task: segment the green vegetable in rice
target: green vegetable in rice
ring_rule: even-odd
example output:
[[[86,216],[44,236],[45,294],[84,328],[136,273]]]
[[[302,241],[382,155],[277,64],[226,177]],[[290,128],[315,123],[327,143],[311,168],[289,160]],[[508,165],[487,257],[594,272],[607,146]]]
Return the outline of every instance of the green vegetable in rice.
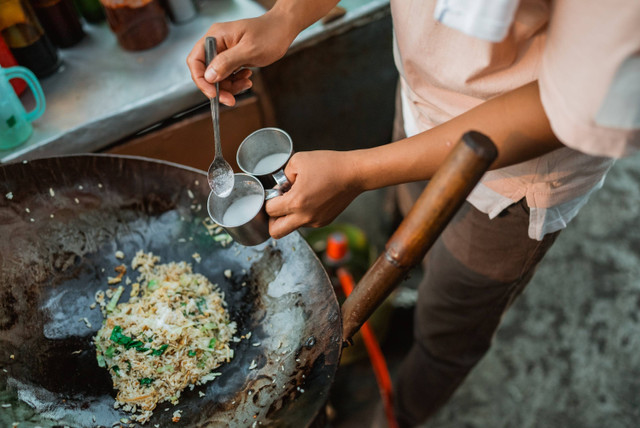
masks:
[[[153,383],[154,379],[152,378],[145,378],[147,377],[139,379],[139,381],[140,385],[147,386],[151,385]]]
[[[124,286],[119,286],[116,290],[112,296],[112,297],[106,308],[107,313],[108,313],[112,312],[115,308],[124,290]]]
[[[137,252],[131,266],[139,272],[140,294],[132,297],[129,302],[118,302],[123,293],[116,290],[104,313],[106,320],[94,338],[96,346],[98,366],[109,368],[114,387],[117,391],[116,405],[132,414],[131,420],[143,423],[149,419],[157,405],[162,402],[177,403],[183,390],[190,385],[197,385],[211,381],[217,376],[212,372],[222,364],[230,361],[234,354],[229,345],[236,332],[236,323],[230,320],[222,294],[217,287],[201,274],[193,273],[191,265],[185,262],[160,264],[159,258],[150,253]]]
[[[169,345],[167,344],[165,344],[161,346],[157,349],[152,351],[151,355],[158,356],[162,355]]]

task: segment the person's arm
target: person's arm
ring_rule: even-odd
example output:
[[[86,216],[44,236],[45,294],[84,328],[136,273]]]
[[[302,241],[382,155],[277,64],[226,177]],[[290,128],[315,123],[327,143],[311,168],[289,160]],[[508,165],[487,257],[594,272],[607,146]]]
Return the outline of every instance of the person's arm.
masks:
[[[359,187],[364,191],[401,183],[429,179],[437,170],[452,147],[466,131],[475,130],[487,135],[497,145],[499,156],[490,169],[508,166],[534,158],[561,147],[562,143],[554,135],[540,100],[538,85],[536,81],[494,98],[430,130],[404,140],[370,149],[355,151],[351,154],[354,158],[353,163],[358,166]]]
[[[490,168],[494,169],[525,161],[562,147],[562,143],[554,136],[540,101],[537,81],[492,99],[441,125],[412,137],[389,144],[368,149],[341,152],[331,151],[299,152],[292,157],[284,172],[293,184],[290,191],[267,202],[267,212],[271,217],[270,232],[273,237],[281,238],[301,226],[319,227],[329,223],[361,192],[401,183],[428,179],[432,177],[454,145],[466,131],[473,130],[483,133],[492,139],[498,149],[498,158]]]
[[[213,24],[202,38],[197,41],[187,59],[192,78],[199,89],[210,98],[215,96],[215,82],[220,82],[220,102],[227,105],[235,104],[234,95],[251,87],[251,71],[247,69],[235,72],[244,67],[260,67],[268,65],[283,57],[296,36],[307,27],[322,17],[337,4],[339,0],[317,0],[313,1],[291,0],[278,0],[273,8],[260,17]],[[203,40],[209,36],[216,37],[218,54],[205,71]]]

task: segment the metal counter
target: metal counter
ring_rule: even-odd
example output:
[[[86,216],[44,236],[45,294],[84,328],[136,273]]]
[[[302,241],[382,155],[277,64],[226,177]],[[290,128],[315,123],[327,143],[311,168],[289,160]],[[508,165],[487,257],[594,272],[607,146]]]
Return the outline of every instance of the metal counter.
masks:
[[[159,45],[147,51],[129,52],[121,49],[106,23],[85,26],[86,36],[80,44],[60,51],[64,64],[57,73],[41,80],[47,103],[45,114],[33,123],[34,132],[26,143],[13,149],[0,152],[0,163],[58,155],[99,151],[109,145],[161,121],[206,102],[206,98],[192,82],[186,63],[186,57],[195,43],[213,23],[259,16],[265,10],[253,0],[209,0],[201,4],[199,17],[183,25],[171,25],[168,37]],[[368,15],[388,6],[388,0],[345,0],[341,3],[348,11],[345,17],[325,26],[317,23],[302,32],[295,41],[290,51],[302,48],[309,43],[361,23]]]

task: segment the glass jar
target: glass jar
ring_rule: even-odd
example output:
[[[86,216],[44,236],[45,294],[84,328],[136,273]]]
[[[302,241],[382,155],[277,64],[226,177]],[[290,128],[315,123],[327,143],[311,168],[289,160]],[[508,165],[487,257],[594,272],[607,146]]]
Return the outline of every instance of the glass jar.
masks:
[[[26,0],[0,0],[0,30],[5,41],[14,57],[20,65],[27,67],[40,78],[47,76],[55,72],[62,65],[56,48],[48,38],[29,4]]]
[[[101,0],[111,30],[115,34],[120,45],[127,50],[137,51],[151,48],[163,41],[167,36],[169,29],[165,12],[158,0]]]

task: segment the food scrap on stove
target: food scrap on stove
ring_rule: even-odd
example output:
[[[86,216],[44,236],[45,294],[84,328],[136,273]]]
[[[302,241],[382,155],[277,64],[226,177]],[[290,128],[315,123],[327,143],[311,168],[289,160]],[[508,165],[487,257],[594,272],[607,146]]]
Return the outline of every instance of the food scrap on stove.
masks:
[[[115,277],[109,277],[108,280],[108,284],[113,285],[111,284],[115,284],[120,283],[126,271],[126,266],[124,265],[119,265],[114,268],[114,270],[119,274]]]

